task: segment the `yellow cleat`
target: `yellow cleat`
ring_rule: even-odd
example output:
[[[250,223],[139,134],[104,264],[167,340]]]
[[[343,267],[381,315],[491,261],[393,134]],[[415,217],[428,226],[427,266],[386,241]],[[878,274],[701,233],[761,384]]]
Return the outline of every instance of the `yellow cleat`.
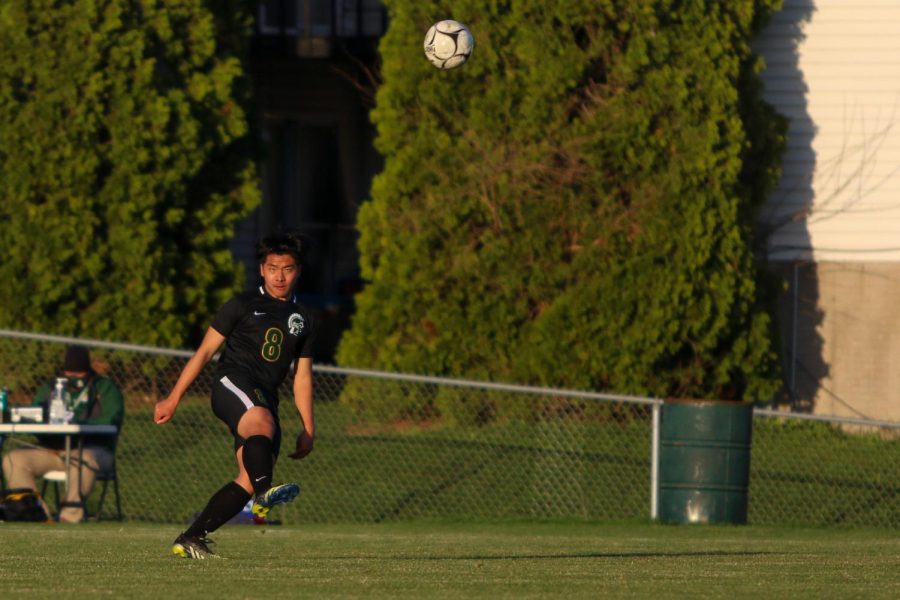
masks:
[[[218,558],[216,554],[211,551],[208,545],[215,542],[206,538],[198,538],[188,537],[182,534],[175,541],[171,549],[173,554],[183,558],[197,559]]]

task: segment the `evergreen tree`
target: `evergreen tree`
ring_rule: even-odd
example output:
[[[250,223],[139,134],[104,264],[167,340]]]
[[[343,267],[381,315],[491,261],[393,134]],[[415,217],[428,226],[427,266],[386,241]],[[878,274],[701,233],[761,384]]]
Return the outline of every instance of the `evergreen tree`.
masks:
[[[239,285],[240,273],[227,247],[235,224],[259,202],[246,110],[249,93],[242,62],[252,3],[224,0],[108,0],[30,1],[0,0],[0,243],[5,255],[0,267],[0,326],[4,327],[168,346],[183,346],[204,326],[213,310]]]
[[[755,210],[775,181],[783,126],[760,98],[755,75],[760,65],[748,46],[750,38],[781,0],[470,0],[425,5],[411,0],[388,0],[391,26],[381,43],[383,81],[373,114],[385,165],[359,215],[361,270],[369,284],[358,297],[356,315],[339,348],[339,363],[355,366],[661,396],[768,399],[779,384],[772,320],[756,281],[758,274],[751,252]],[[418,54],[427,25],[445,17],[468,23],[477,41],[473,57],[464,67],[446,73],[434,69]],[[748,136],[747,122],[768,123]]]

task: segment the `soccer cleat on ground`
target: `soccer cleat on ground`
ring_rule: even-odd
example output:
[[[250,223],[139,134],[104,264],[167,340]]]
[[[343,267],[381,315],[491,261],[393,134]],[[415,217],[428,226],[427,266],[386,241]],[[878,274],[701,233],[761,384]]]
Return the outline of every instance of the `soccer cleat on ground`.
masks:
[[[208,545],[215,542],[206,538],[188,537],[182,534],[174,542],[172,548],[172,553],[183,558],[199,559],[218,558],[216,554],[211,551]]]
[[[256,517],[265,518],[272,507],[281,504],[291,502],[299,493],[300,489],[298,484],[294,483],[288,483],[272,487],[260,496],[256,498],[252,506],[252,512]]]

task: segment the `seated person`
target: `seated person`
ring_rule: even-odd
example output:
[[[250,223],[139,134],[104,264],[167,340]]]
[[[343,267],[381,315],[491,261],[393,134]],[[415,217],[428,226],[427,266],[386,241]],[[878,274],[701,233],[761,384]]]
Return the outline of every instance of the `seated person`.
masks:
[[[73,422],[84,424],[110,424],[121,427],[124,415],[124,403],[121,391],[111,380],[96,373],[92,368],[88,348],[74,344],[66,349],[61,376],[67,377],[68,408],[74,413]],[[85,514],[80,497],[86,498],[94,486],[97,472],[112,468],[117,435],[84,436],[81,470],[81,497],[78,491],[79,464],[74,442],[68,476],[70,484],[58,518],[63,522],[80,522]],[[38,447],[17,448],[4,455],[2,467],[9,489],[26,488],[36,490],[36,479],[51,470],[65,470],[65,437],[47,435],[38,437]],[[55,378],[41,386],[34,397],[33,405],[47,405],[55,390]]]

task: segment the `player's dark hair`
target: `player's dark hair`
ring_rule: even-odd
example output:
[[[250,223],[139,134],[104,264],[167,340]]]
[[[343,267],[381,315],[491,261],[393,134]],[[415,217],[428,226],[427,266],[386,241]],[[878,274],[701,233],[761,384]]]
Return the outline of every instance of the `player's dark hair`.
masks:
[[[264,236],[257,244],[256,253],[259,264],[264,264],[267,256],[271,254],[282,255],[289,255],[293,256],[299,266],[302,263],[308,244],[304,236],[294,232],[280,232]]]

